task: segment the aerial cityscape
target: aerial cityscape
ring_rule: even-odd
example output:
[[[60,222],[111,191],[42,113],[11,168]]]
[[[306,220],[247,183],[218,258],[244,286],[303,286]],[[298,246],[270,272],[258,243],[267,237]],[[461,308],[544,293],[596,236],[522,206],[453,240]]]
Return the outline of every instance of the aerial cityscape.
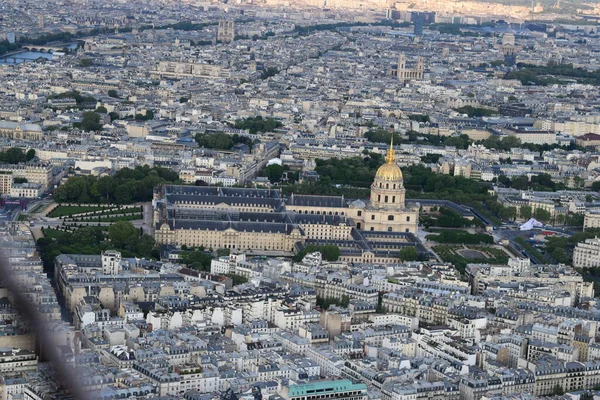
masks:
[[[536,400],[600,400],[600,266],[600,0],[105,0],[2,0],[0,12],[0,400]]]

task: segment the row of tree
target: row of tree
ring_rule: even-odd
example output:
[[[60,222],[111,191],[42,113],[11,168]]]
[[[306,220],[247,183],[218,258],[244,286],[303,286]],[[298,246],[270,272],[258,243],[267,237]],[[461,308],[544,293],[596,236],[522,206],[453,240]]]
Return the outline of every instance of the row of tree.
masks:
[[[165,183],[172,183],[178,181],[178,174],[171,170],[159,167],[140,166],[134,169],[124,168],[119,170],[112,176],[99,177],[88,175],[71,177],[62,185],[55,190],[54,197],[56,202],[93,203],[104,203],[127,204],[152,200],[153,187]]]
[[[338,246],[332,245],[318,245],[310,244],[305,246],[303,250],[299,252],[294,256],[294,260],[300,262],[307,254],[315,252],[320,252],[324,260],[329,261],[337,261],[340,256],[340,250]]]
[[[446,231],[443,231],[438,234],[427,235],[427,240],[428,240],[440,243],[465,244],[493,244],[494,240],[491,235],[483,234],[472,234],[468,232],[464,231],[455,231],[450,230]]]
[[[411,143],[426,144],[434,146],[452,146],[458,149],[467,149],[467,147],[474,142],[467,135],[449,136],[423,134],[413,131],[407,132],[406,137],[404,137],[397,133],[388,131],[380,128],[380,129],[371,130],[366,133],[365,136],[370,142],[379,143],[389,143],[393,135],[395,145],[406,143]]]
[[[584,68],[575,68],[573,64],[567,63],[564,64],[551,61],[545,66],[540,66],[518,63],[519,70],[511,71],[505,75],[505,79],[514,79],[518,80],[524,85],[537,85],[544,86],[552,84],[558,84],[563,83],[562,77],[574,79],[579,83],[600,86],[600,71],[591,71]]]
[[[589,229],[585,231],[576,233],[568,237],[556,236],[547,237],[544,249],[548,255],[554,259],[557,263],[572,264],[573,250],[577,244],[584,241],[595,237],[600,234],[600,229]]]
[[[228,150],[232,149],[236,144],[245,144],[252,148],[254,142],[248,137],[237,134],[229,135],[222,132],[217,132],[215,133],[200,133],[196,134],[195,139],[199,146],[202,147],[211,149]]]
[[[32,160],[35,156],[35,150],[31,149],[26,152],[19,148],[11,148],[4,151],[0,152],[0,163],[13,164],[17,164],[27,162]]]
[[[235,128],[239,129],[248,130],[252,134],[256,134],[260,133],[271,132],[280,127],[284,125],[280,122],[271,118],[264,118],[261,116],[257,116],[255,117],[250,117],[245,119],[237,120],[235,123]]]
[[[271,183],[280,183],[283,178],[285,172],[287,177],[287,182],[292,183],[296,182],[299,177],[299,171],[291,172],[289,165],[272,164],[267,166],[260,171],[258,175],[262,177],[267,177]]]
[[[97,255],[106,250],[117,250],[121,252],[123,257],[136,257],[154,259],[159,258],[159,253],[155,246],[155,242],[153,237],[142,233],[141,230],[136,229],[130,222],[120,221],[111,225],[106,233],[99,227],[82,227],[72,232],[58,232],[54,238],[46,237],[38,239],[37,243],[46,272],[52,272],[54,267],[54,258],[61,254],[82,254]]]
[[[480,221],[476,219],[471,220],[463,217],[457,212],[446,207],[441,207],[439,213],[435,214],[422,214],[420,217],[420,223],[427,228],[434,226],[436,227],[451,228],[461,228],[470,227],[476,225],[480,225]]]
[[[531,188],[538,191],[551,191],[564,190],[568,186],[561,182],[555,182],[550,175],[543,173],[545,174],[533,175],[530,180],[524,175],[514,177],[511,179],[504,175],[500,175],[497,180],[500,184],[501,183],[507,187],[509,187],[520,190],[526,190]],[[583,186],[584,182],[582,178],[576,177],[574,179],[576,183],[575,186]]]

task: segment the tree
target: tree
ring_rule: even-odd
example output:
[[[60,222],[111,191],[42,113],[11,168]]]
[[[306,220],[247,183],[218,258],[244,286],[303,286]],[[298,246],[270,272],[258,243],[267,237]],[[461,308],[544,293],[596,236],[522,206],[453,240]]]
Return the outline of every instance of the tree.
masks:
[[[102,130],[102,126],[100,123],[100,116],[98,113],[91,111],[87,111],[82,114],[82,118],[81,127],[84,131],[88,132],[93,131],[98,131]]]
[[[326,245],[321,247],[321,251],[323,258],[327,261],[336,261],[339,259],[340,255],[340,248],[334,245]]]
[[[84,58],[79,61],[79,66],[82,67],[89,67],[93,65],[93,60],[88,58]]]
[[[25,178],[19,177],[14,177],[13,179],[13,183],[15,184],[19,184],[26,183],[29,181]]]
[[[551,216],[550,212],[544,209],[540,208],[536,208],[533,214],[533,217],[541,222],[546,223],[550,221],[551,217]]]
[[[213,134],[207,134],[199,133],[194,137],[199,146],[201,147],[226,150],[231,149],[234,145],[233,137],[222,132],[217,132]]]
[[[26,156],[26,161],[31,161],[36,155],[36,153],[34,149],[31,149],[27,151]]]
[[[232,279],[233,286],[235,286],[243,284],[248,282],[248,279],[245,277],[244,276],[232,273],[229,273],[224,275]]]
[[[600,181],[596,181],[592,183],[592,187],[591,185],[592,190],[596,191],[600,191]]]
[[[261,79],[263,79],[264,80],[276,75],[280,72],[279,71],[276,67],[269,67],[261,72]]]
[[[110,226],[108,231],[108,235],[109,239],[114,246],[118,248],[126,248],[130,246],[132,242],[134,243],[138,240],[139,232],[130,222],[126,221],[118,221]]]
[[[107,93],[109,97],[116,98],[120,98],[118,92],[116,90],[112,89],[109,89]]]
[[[253,118],[251,117],[244,119],[235,121],[235,127],[239,129],[248,130],[252,134],[254,134],[266,132],[270,132],[282,126],[282,123],[276,120],[269,118],[263,119],[262,116],[257,116]]]
[[[529,188],[530,184],[529,180],[528,180],[527,176],[517,176],[512,179],[511,184],[512,188],[520,190],[526,190]]]
[[[179,100],[180,103],[187,103],[189,100],[189,98],[185,97],[181,97]]]
[[[198,270],[209,272],[212,258],[212,256],[206,253],[202,250],[187,251],[182,253],[180,257],[182,263],[193,269]]]
[[[521,206],[519,211],[521,218],[526,219],[530,219],[532,215],[532,210],[531,206]]]
[[[18,164],[23,162],[28,161],[27,157],[23,150],[19,148],[11,148],[3,152],[0,152],[0,162],[11,164]],[[35,156],[35,151],[34,154]]]
[[[143,234],[135,243],[135,253],[139,255],[147,258],[151,257],[152,251],[156,244],[155,240],[151,235]]]
[[[556,384],[553,389],[553,393],[552,394],[556,396],[561,396],[565,394],[564,390],[560,384]]]
[[[264,171],[265,174],[268,178],[271,183],[277,183],[281,181],[283,174],[285,170],[284,167],[278,164],[272,164],[268,166],[267,166]]]
[[[105,106],[100,106],[96,108],[95,112],[98,113],[103,114],[107,114],[108,112],[108,111]]]
[[[119,115],[118,113],[113,111],[108,114],[110,116],[111,120],[111,122],[112,122],[119,119]]]
[[[230,249],[225,248],[221,248],[216,250],[217,257],[229,256],[230,254]]]
[[[116,187],[114,194],[115,201],[120,204],[128,204],[132,202],[136,189],[134,182],[126,182]]]
[[[307,253],[320,252],[324,260],[329,261],[337,261],[341,255],[339,247],[332,245],[325,245],[321,246],[309,244],[300,252],[293,258],[297,261],[301,261]]]
[[[401,261],[413,261],[417,260],[418,255],[415,247],[411,246],[412,247],[406,247],[404,248],[400,251],[398,256]]]

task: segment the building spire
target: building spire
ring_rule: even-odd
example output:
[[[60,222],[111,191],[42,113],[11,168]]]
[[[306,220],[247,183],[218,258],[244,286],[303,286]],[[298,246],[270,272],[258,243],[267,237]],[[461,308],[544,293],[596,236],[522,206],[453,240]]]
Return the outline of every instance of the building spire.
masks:
[[[391,137],[391,141],[390,146],[387,152],[386,159],[387,164],[394,164],[395,162],[395,154],[393,146],[393,138],[394,134],[392,133]]]

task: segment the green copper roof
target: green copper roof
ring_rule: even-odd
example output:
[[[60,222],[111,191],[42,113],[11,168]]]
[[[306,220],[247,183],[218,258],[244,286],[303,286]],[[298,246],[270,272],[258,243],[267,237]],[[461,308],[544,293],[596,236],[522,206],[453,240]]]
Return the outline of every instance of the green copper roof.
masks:
[[[368,387],[364,384],[354,384],[349,380],[334,380],[330,381],[320,381],[308,384],[296,385],[289,386],[288,393],[288,397],[309,396],[313,395],[344,392],[351,391],[366,391]]]

